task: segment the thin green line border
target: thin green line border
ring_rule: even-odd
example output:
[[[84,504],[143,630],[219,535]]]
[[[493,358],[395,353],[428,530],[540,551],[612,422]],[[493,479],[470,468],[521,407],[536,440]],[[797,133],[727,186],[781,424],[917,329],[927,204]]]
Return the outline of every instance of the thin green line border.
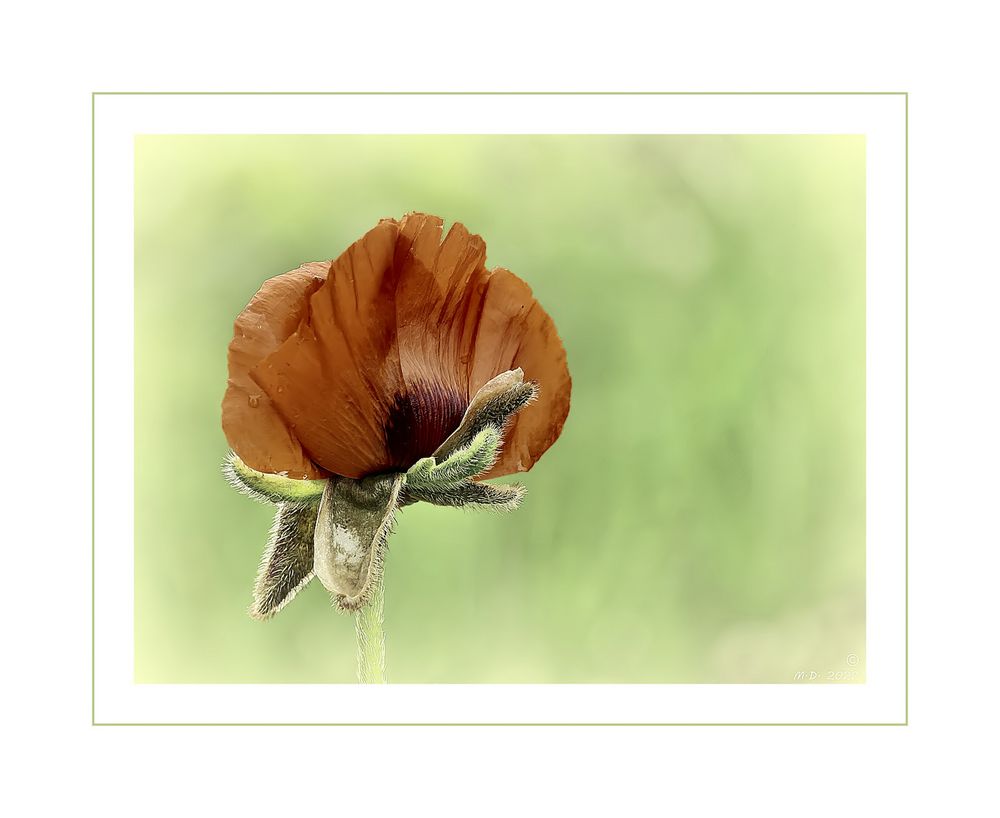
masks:
[[[909,725],[909,91],[492,91],[484,92],[462,91],[92,91],[91,96],[91,727],[518,727],[896,727]],[[366,723],[190,722],[97,722],[96,716],[96,335],[96,97],[101,96],[224,96],[901,96],[904,100],[904,381],[904,641],[904,718],[903,722],[819,723],[789,722],[620,723],[506,722],[495,723],[443,722]]]

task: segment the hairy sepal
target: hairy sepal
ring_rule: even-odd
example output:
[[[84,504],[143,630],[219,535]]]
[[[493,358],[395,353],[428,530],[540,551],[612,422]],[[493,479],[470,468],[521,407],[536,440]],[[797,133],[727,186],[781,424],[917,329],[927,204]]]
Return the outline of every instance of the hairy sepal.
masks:
[[[518,484],[493,484],[470,481],[454,484],[441,484],[423,487],[406,484],[403,491],[401,505],[421,501],[440,506],[477,508],[500,512],[514,511],[522,502],[526,493],[525,486]]]
[[[502,433],[508,423],[513,416],[537,397],[539,387],[533,382],[523,382],[523,370],[519,368],[498,375],[481,387],[471,401],[459,426],[439,447],[433,454],[437,462],[444,462],[457,450],[468,446],[479,433],[491,425]]]
[[[471,479],[488,471],[495,463],[500,451],[502,440],[501,431],[494,426],[486,426],[464,446],[454,451],[440,463],[434,456],[419,460],[407,473],[407,485],[421,487],[431,487],[444,484],[454,484]]]
[[[291,478],[280,474],[271,474],[258,471],[245,464],[234,452],[230,452],[223,464],[222,469],[224,476],[233,487],[242,493],[260,502],[275,504],[287,503],[306,504],[319,504],[327,480],[303,480]]]
[[[389,536],[405,479],[404,474],[383,474],[357,480],[334,477],[327,482],[318,510],[314,541],[314,573],[331,594],[335,604],[343,611],[355,611],[367,605],[373,590],[382,580],[383,564]]]
[[[318,506],[314,504],[283,503],[278,507],[267,544],[259,566],[249,613],[252,618],[266,621],[283,608],[313,578],[313,542]]]

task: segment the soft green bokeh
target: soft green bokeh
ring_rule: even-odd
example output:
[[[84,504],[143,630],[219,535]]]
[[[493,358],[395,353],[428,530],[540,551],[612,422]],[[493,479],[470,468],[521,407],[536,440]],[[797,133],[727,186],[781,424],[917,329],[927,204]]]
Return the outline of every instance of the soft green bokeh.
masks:
[[[219,469],[228,448],[219,423],[232,321],[264,279],[309,261],[333,258],[381,218],[420,209],[462,222],[488,242],[488,264],[508,267],[527,280],[561,331],[574,381],[572,407],[563,435],[525,480],[530,492],[520,511],[504,516],[419,506],[402,511],[388,556],[385,588],[390,682],[792,682],[796,671],[845,671],[851,653],[863,678],[865,646],[865,158],[863,137],[845,136],[144,136],[136,139],[135,672],[139,682],[352,682],[355,678],[354,626],[315,582],[273,620],[262,624],[247,617],[251,585],[272,515],[225,485]]]

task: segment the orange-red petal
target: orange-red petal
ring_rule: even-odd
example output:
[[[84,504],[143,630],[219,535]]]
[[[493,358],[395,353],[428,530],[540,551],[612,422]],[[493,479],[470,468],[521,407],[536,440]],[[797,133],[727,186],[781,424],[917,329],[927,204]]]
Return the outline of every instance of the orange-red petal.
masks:
[[[486,332],[496,333],[497,340],[490,342],[487,335],[476,346],[477,352],[483,350],[483,356],[477,355],[474,383],[479,387],[479,378],[484,383],[496,374],[519,367],[524,371],[524,381],[534,381],[539,387],[537,399],[519,411],[505,433],[502,454],[484,479],[527,471],[558,438],[568,415],[572,385],[565,352],[553,321],[533,296],[529,286],[508,271],[497,268],[491,278],[491,297],[486,311],[490,316]],[[497,371],[486,377],[491,368]]]
[[[295,331],[306,311],[308,296],[325,281],[329,263],[308,263],[295,270],[266,280],[234,323],[234,335],[228,350],[228,382],[222,405],[222,426],[229,444],[247,465],[262,472],[273,473],[287,472],[290,477],[316,479],[326,476],[305,454],[300,443],[268,397],[250,377],[250,370],[262,359],[274,351]]]
[[[398,358],[394,296],[397,276],[393,260],[399,224],[387,219],[367,233],[332,263],[327,280],[309,298],[309,309],[295,332],[275,351],[252,368],[250,376],[271,399],[313,461],[330,472],[356,479],[391,464],[384,432],[394,396],[403,388]]]

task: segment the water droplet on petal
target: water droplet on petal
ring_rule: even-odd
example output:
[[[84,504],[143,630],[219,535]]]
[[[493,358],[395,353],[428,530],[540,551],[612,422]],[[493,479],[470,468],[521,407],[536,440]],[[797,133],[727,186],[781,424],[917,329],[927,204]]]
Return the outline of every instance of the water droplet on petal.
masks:
[[[282,386],[278,386],[277,388],[277,392],[280,393],[284,391],[284,387]]]

